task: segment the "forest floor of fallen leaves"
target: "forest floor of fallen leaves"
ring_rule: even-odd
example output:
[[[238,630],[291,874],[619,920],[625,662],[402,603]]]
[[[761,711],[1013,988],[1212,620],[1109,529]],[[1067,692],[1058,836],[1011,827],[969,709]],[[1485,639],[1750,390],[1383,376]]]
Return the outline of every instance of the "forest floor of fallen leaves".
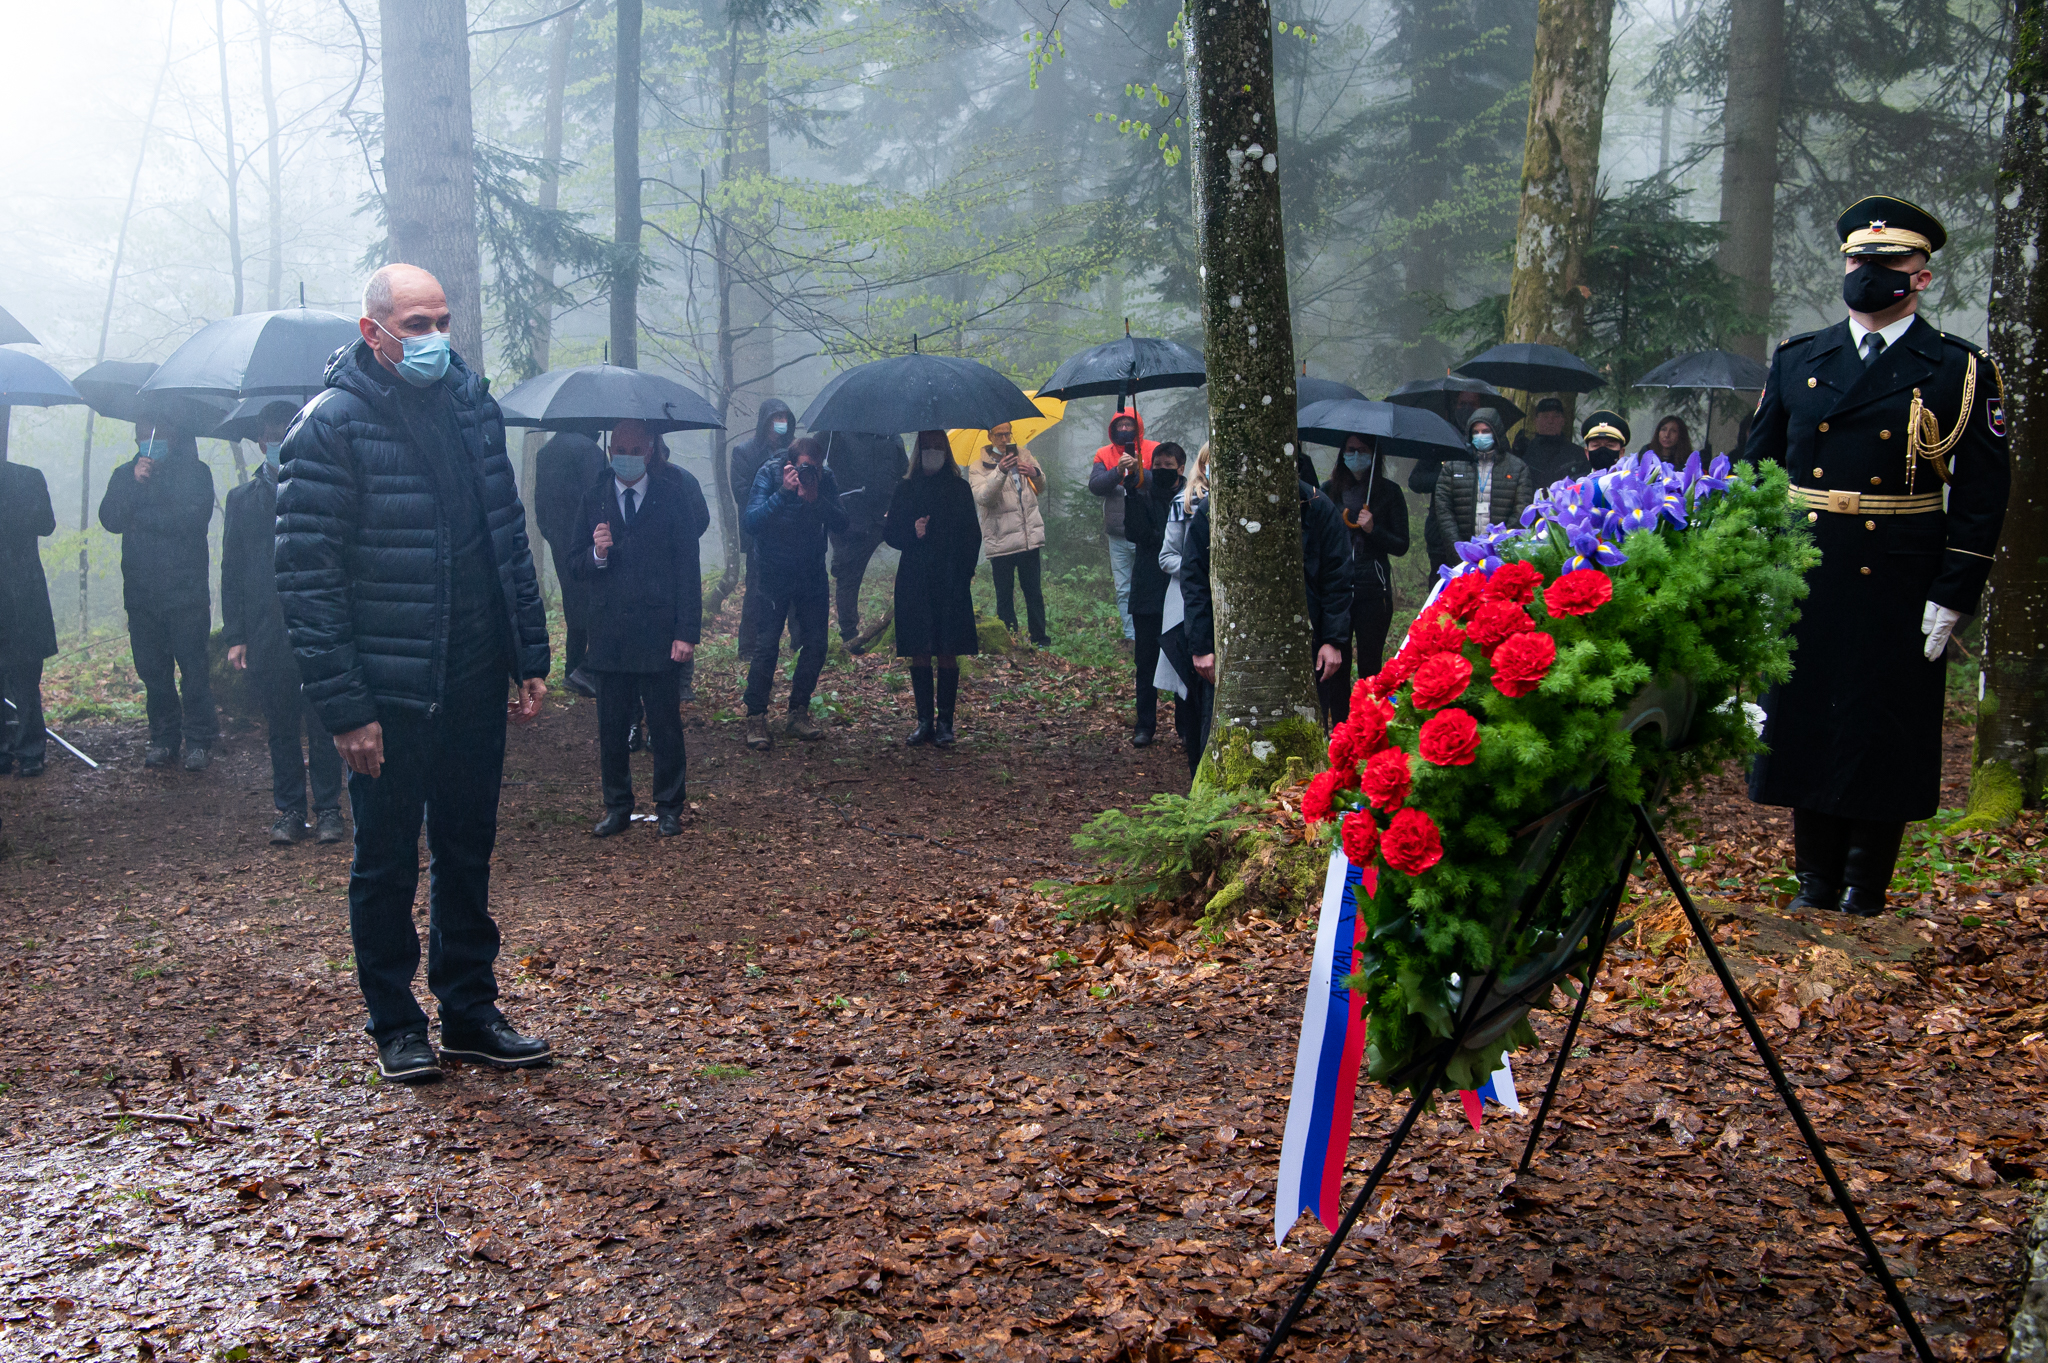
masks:
[[[113,720],[65,730],[107,765],[93,773],[58,755],[41,781],[0,780],[0,1128],[0,1359],[776,1359],[1250,1359],[1326,1236],[1306,1221],[1275,1251],[1271,1198],[1314,920],[1249,919],[1209,938],[1183,919],[1101,924],[1063,920],[1032,883],[1079,872],[1069,838],[1095,811],[1186,785],[1178,749],[1127,746],[1123,675],[1025,652],[981,661],[964,687],[959,750],[905,750],[901,666],[872,657],[827,672],[828,739],[754,755],[741,744],[730,663],[706,666],[689,747],[694,819],[684,837],[598,840],[594,705],[552,695],[540,726],[512,734],[494,884],[506,1012],[557,1048],[553,1069],[509,1074],[467,1067],[417,1091],[372,1082],[346,927],[347,847],[273,849],[262,733],[242,727],[205,774],[141,771],[141,727]],[[1300,1359],[1895,1359],[1901,1338],[1764,1073],[1668,902],[1645,882],[1638,919],[1602,976],[1533,1172],[1514,1175],[1529,1119],[1493,1112],[1477,1132],[1448,1104],[1424,1119],[1288,1348]],[[1942,1358],[1995,1357],[2043,1146],[2048,1017],[2037,1003],[2048,917],[2038,822],[1994,838],[1915,837],[1907,913],[1873,922],[1782,913],[1787,819],[1747,804],[1730,775],[1676,811],[1674,844]],[[1401,1107],[1368,1084],[1357,1106],[1352,1185]],[[1521,1057],[1522,1094],[1540,1092],[1550,1053]],[[1967,733],[1953,738],[1951,806]]]

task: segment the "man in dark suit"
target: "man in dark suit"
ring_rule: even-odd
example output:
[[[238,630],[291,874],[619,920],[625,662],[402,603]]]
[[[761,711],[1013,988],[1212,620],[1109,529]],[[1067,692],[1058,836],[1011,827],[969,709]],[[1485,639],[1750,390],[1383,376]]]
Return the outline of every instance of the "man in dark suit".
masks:
[[[606,813],[592,831],[601,838],[627,830],[635,803],[627,741],[638,705],[645,704],[648,743],[654,764],[652,792],[660,835],[679,835],[685,805],[686,758],[679,709],[677,665],[689,660],[701,635],[701,580],[698,538],[706,521],[700,489],[691,505],[688,474],[656,476],[651,464],[658,439],[639,421],[625,421],[611,433],[610,474],[586,493],[569,569],[589,584],[592,628],[586,669],[597,682],[601,777]]]
[[[1882,911],[1906,822],[1934,815],[1939,792],[1946,653],[1955,624],[1977,608],[1999,540],[2010,485],[2001,376],[1983,351],[1916,316],[1946,231],[1932,215],[1903,200],[1874,195],[1851,206],[1838,220],[1848,318],[1824,330],[1792,337],[1778,348],[1752,426],[1745,457],[1784,463],[1821,555],[1795,629],[1794,675],[1765,698],[1767,751],[1751,771],[1750,796],[1759,803],[1792,807],[1799,892],[1792,907],[1874,915]]]
[[[535,521],[549,549],[560,594],[565,627],[564,674],[568,688],[586,696],[592,693],[575,674],[583,665],[589,641],[588,589],[583,579],[570,571],[569,560],[579,528],[584,495],[599,482],[605,468],[605,456],[595,440],[583,434],[564,432],[551,437],[537,453],[534,498]]]
[[[47,739],[40,690],[43,661],[57,652],[53,617],[38,541],[55,532],[56,522],[44,475],[37,469],[7,461],[4,416],[0,414],[0,693],[14,708],[0,705],[0,775],[13,768],[22,777],[37,777],[44,771]]]

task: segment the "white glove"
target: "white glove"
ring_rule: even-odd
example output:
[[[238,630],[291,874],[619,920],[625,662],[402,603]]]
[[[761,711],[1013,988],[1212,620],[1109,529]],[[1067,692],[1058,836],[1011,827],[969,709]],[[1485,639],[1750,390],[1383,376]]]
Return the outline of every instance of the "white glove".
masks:
[[[1930,661],[1939,660],[1946,649],[1955,626],[1961,619],[1961,612],[1928,601],[1925,606],[1921,628],[1927,639],[1923,655]]]

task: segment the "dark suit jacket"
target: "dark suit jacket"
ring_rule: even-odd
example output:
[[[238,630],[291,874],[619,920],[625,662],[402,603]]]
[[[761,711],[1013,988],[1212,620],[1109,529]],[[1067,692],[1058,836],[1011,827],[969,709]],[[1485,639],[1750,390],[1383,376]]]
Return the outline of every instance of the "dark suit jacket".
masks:
[[[607,469],[605,454],[590,436],[566,432],[552,436],[537,453],[533,508],[536,524],[550,551],[561,591],[564,615],[573,627],[584,626],[588,612],[588,593],[584,580],[568,571],[568,558],[579,526],[584,496]]]
[[[38,540],[55,532],[55,518],[44,475],[33,467],[0,460],[0,659],[16,661],[39,660],[57,653],[53,616]]]
[[[220,586],[223,643],[230,647],[241,645],[247,647],[247,667],[253,672],[298,679],[297,664],[286,629],[274,566],[277,486],[274,475],[266,464],[252,479],[229,492],[226,499]]]
[[[645,498],[628,529],[618,502],[616,480],[608,476],[587,490],[569,560],[570,571],[588,587],[590,643],[584,667],[597,672],[656,673],[673,666],[670,647],[676,639],[696,644],[701,634],[701,577],[698,539],[708,516],[694,478],[678,468],[672,474],[656,471],[644,482]],[[598,566],[593,555],[594,529],[600,523],[609,524],[613,541],[605,566]]]

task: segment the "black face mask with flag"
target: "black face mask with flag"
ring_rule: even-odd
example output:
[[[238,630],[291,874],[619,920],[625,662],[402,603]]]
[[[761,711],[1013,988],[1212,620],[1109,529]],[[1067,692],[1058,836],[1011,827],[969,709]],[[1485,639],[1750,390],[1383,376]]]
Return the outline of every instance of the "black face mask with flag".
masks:
[[[1847,306],[1853,311],[1868,315],[1882,313],[1913,294],[1912,279],[1915,272],[1890,269],[1875,259],[1865,258],[1861,265],[1843,276],[1842,295]]]

